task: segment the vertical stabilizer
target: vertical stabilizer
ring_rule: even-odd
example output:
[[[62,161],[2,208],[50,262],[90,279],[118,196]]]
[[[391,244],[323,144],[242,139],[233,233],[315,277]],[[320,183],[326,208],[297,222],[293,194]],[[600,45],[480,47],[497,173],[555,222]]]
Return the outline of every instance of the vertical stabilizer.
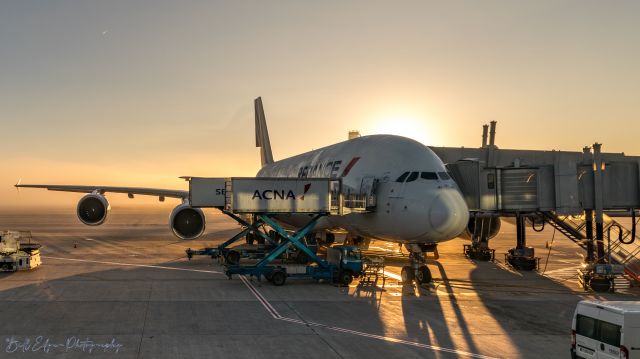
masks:
[[[261,147],[261,162],[262,166],[269,164],[274,162],[268,133],[264,111],[261,98],[259,97],[254,100],[255,114],[255,125],[256,143],[256,147]]]

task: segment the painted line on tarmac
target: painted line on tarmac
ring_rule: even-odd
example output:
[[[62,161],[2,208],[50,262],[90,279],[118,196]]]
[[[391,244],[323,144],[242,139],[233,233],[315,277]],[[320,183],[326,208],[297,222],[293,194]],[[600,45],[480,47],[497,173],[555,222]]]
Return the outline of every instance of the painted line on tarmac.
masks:
[[[137,264],[114,262],[100,261],[79,259],[71,258],[53,257],[49,256],[40,256],[43,258],[72,261],[91,263],[108,265],[123,266],[135,267],[148,268],[162,269],[180,271],[198,272],[203,273],[222,274],[222,272],[216,271],[203,270],[193,269],[179,268],[163,266],[149,265]]]
[[[297,319],[283,317],[245,276],[239,276],[245,285],[254,295],[259,302],[264,306],[274,319],[280,320],[301,325],[317,327],[333,331],[345,333],[394,343],[403,344],[420,348],[429,349],[435,351],[450,353],[468,357],[486,359],[498,359],[493,357],[458,350],[425,344],[389,337],[373,334],[361,332],[343,328],[331,326],[319,323],[305,321]]]
[[[387,277],[400,281],[402,281],[402,280],[401,276],[394,273],[387,272],[385,271],[384,275]]]
[[[240,279],[256,298],[271,315],[275,319],[281,319],[283,318],[271,304],[262,295],[250,282],[244,275],[239,275]]]

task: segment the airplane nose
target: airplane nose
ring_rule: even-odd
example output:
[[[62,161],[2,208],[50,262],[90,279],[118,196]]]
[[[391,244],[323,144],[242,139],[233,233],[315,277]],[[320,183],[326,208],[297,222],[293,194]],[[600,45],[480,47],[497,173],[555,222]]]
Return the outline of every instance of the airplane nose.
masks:
[[[467,224],[469,216],[468,209],[460,193],[454,189],[444,189],[431,201],[429,212],[429,222],[434,230],[442,234],[452,238],[460,234],[465,228]]]

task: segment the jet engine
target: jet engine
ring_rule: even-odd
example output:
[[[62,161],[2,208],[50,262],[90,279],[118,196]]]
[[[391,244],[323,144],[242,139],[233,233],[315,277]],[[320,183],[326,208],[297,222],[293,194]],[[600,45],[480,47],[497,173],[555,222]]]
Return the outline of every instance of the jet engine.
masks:
[[[463,232],[463,237],[470,239],[474,233],[481,237],[485,237],[488,239],[495,237],[499,232],[501,226],[501,222],[500,217],[496,216],[482,216],[475,217],[471,215],[466,229],[464,233]]]
[[[170,217],[169,224],[175,236],[181,239],[195,239],[202,235],[205,229],[205,217],[203,211],[200,209],[190,207],[187,203],[183,203],[172,210]]]
[[[77,215],[80,221],[86,225],[94,226],[101,225],[105,221],[110,210],[110,206],[107,200],[102,194],[92,193],[83,197],[79,202],[77,208]]]

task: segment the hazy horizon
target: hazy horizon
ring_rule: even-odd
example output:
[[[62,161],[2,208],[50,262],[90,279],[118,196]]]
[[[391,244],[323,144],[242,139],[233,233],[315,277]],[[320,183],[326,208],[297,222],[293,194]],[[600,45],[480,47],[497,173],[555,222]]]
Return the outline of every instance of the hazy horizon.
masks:
[[[44,2],[28,0],[0,3],[0,119],[2,126],[0,190],[1,208],[74,207],[81,195],[24,189],[19,195],[12,186],[21,178],[24,183],[89,184],[187,189],[180,176],[253,176],[259,169],[259,152],[254,145],[252,99],[262,95],[275,159],[279,159],[345,140],[349,130],[359,130],[362,134],[391,133],[410,137],[430,146],[479,147],[482,124],[498,120],[497,145],[503,148],[579,151],[597,141],[603,143],[603,151],[640,155],[638,105],[640,90],[640,24],[637,20],[640,3],[629,1],[610,3],[595,1],[457,1],[443,2],[421,1],[281,2],[155,1],[68,1]],[[109,195],[113,205],[130,206],[126,195]],[[134,206],[153,205],[158,199],[138,197]]]

